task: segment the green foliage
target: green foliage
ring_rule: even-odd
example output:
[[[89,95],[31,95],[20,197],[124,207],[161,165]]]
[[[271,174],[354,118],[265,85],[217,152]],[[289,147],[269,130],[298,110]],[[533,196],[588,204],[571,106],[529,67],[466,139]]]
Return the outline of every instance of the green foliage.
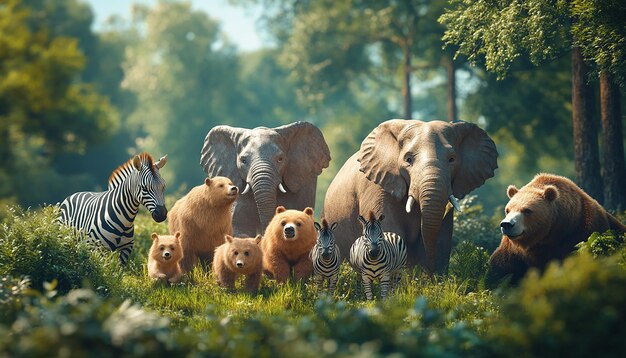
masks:
[[[453,275],[462,281],[467,282],[469,287],[473,289],[477,289],[481,283],[488,269],[488,264],[490,256],[489,252],[483,248],[479,247],[472,243],[467,241],[463,241],[454,247],[451,256],[449,266],[449,274]]]
[[[29,292],[30,282],[29,278],[16,278],[4,275],[0,275],[0,324],[7,324],[13,322],[17,316],[18,312],[24,309],[23,297]]]
[[[41,290],[45,282],[58,281],[58,291],[63,293],[87,283],[104,292],[114,289],[121,278],[122,271],[119,262],[119,255],[100,249],[94,249],[93,245],[77,238],[74,229],[61,225],[56,222],[58,215],[58,209],[54,207],[45,207],[40,211],[28,211],[24,212],[17,208],[11,209],[11,214],[0,227],[0,275],[10,275],[15,277],[26,276],[30,279],[34,288]]]
[[[474,195],[470,195],[459,201],[462,212],[455,212],[453,232],[453,245],[458,245],[465,241],[477,246],[485,249],[489,252],[493,252],[500,242],[500,233],[498,224],[485,215],[481,204],[478,203],[478,197]]]
[[[497,355],[510,356],[571,356],[582,357],[591,356],[601,352],[608,356],[622,356],[626,350],[626,342],[623,338],[626,333],[626,327],[622,324],[626,313],[626,270],[618,264],[616,258],[593,259],[589,254],[579,254],[565,260],[562,266],[553,262],[541,277],[535,269],[529,273],[518,288],[512,292],[503,304],[501,313],[489,333],[491,344]]]
[[[587,241],[579,243],[577,246],[579,252],[584,252],[589,254],[595,258],[600,257],[613,255],[626,247],[625,243],[626,233],[619,233],[613,230],[608,230],[603,233],[595,232],[589,237]]]

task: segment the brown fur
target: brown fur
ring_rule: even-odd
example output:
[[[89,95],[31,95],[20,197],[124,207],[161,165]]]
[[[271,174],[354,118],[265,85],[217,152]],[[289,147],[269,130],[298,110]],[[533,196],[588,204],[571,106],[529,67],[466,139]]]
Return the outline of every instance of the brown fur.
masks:
[[[611,215],[597,202],[570,180],[564,177],[550,174],[538,174],[533,180],[519,190],[512,185],[506,190],[510,200],[506,207],[506,212],[522,212],[524,233],[513,238],[503,234],[500,245],[490,258],[490,266],[488,282],[492,283],[512,273],[512,281],[517,282],[531,266],[542,269],[553,259],[561,260],[574,250],[577,243],[587,240],[593,232],[603,232],[609,229],[626,231],[626,227]]]
[[[263,254],[259,245],[261,238],[260,234],[255,238],[234,238],[229,235],[225,235],[226,242],[218,247],[215,251],[213,262],[213,269],[217,277],[218,284],[227,288],[233,291],[235,281],[240,274],[246,276],[246,290],[253,293],[257,291],[260,284],[262,272],[262,260]],[[243,266],[237,266],[238,260]]]
[[[180,231],[184,255],[181,265],[184,272],[190,272],[198,259],[207,266],[212,260],[215,249],[224,242],[225,235],[232,235],[232,206],[238,195],[237,189],[229,179],[224,177],[215,177],[211,179],[206,179],[204,184],[192,188],[190,192],[175,203],[168,215],[168,224],[170,233]],[[228,194],[234,192],[234,196]]]
[[[183,253],[180,241],[181,234],[178,231],[174,236],[170,235],[159,235],[153,232],[151,236],[153,241],[148,258],[148,271],[149,277],[159,280],[164,280],[169,283],[175,283],[179,281],[182,275],[180,265],[180,261],[183,257]],[[170,258],[166,259],[164,255],[165,251],[170,253]]]
[[[313,268],[309,254],[316,241],[316,231],[314,227],[313,213],[313,209],[309,207],[302,211],[296,210],[286,210],[282,205],[276,208],[275,215],[268,225],[263,239],[261,243],[263,254],[263,268],[266,273],[273,276],[277,282],[282,283],[286,281],[289,277],[293,268],[295,280],[309,277],[312,273]],[[284,227],[291,225],[295,228],[295,235],[293,239],[286,240],[284,234]]]

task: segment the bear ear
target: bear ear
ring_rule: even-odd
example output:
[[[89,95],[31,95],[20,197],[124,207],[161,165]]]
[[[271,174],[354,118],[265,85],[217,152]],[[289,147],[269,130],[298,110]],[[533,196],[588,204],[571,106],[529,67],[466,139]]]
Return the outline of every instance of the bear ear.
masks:
[[[275,211],[276,215],[277,214],[281,213],[287,210],[285,208],[284,206],[278,206]]]
[[[225,235],[225,242],[232,243],[233,241],[233,237],[229,235]]]
[[[210,186],[211,180],[211,179],[207,177],[204,182],[206,186]]]
[[[255,238],[255,242],[257,245],[261,242],[262,238],[262,236],[261,235],[257,235]]]
[[[178,239],[180,239],[181,235],[181,233],[182,232],[178,231],[175,233],[175,238]]]
[[[513,185],[509,185],[507,189],[507,195],[509,199],[513,197],[519,190],[517,187]]]
[[[551,185],[547,185],[544,190],[543,193],[543,198],[551,202],[555,200],[559,197],[559,192],[556,186]]]
[[[313,217],[313,213],[314,213],[313,209],[311,207],[307,207],[304,209],[304,213],[311,217]]]
[[[151,235],[151,238],[154,242],[154,240],[158,239],[158,234],[157,234],[153,232]]]

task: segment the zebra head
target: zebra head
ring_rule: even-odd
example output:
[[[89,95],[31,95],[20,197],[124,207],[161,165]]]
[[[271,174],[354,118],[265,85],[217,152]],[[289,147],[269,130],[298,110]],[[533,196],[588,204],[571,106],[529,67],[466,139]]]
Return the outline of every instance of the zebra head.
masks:
[[[141,203],[151,212],[153,220],[160,222],[164,221],[167,217],[167,210],[165,206],[164,194],[165,182],[158,171],[167,163],[167,156],[162,157],[155,164],[148,154],[144,153],[133,158],[133,166],[139,173],[139,198]]]
[[[335,249],[335,241],[333,232],[337,226],[336,222],[331,225],[328,224],[327,220],[323,217],[321,225],[314,221],[314,225],[317,231],[317,247],[323,259],[326,260],[330,259]]]
[[[382,227],[381,221],[386,217],[382,215],[377,219],[372,211],[369,212],[369,221],[359,215],[358,219],[363,226],[363,235],[365,238],[365,246],[368,251],[368,255],[372,258],[377,258],[379,255],[384,233]]]

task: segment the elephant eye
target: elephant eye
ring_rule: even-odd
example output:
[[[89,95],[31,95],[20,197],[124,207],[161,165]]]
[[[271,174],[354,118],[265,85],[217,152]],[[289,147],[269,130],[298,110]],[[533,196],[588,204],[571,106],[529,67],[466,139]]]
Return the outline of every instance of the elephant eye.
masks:
[[[247,158],[243,157],[242,158],[241,156],[240,161],[242,164],[246,164],[247,162]]]
[[[449,159],[449,163],[454,163],[456,159],[455,157],[450,157]]]
[[[282,162],[284,158],[282,156],[278,158],[278,162]]]

